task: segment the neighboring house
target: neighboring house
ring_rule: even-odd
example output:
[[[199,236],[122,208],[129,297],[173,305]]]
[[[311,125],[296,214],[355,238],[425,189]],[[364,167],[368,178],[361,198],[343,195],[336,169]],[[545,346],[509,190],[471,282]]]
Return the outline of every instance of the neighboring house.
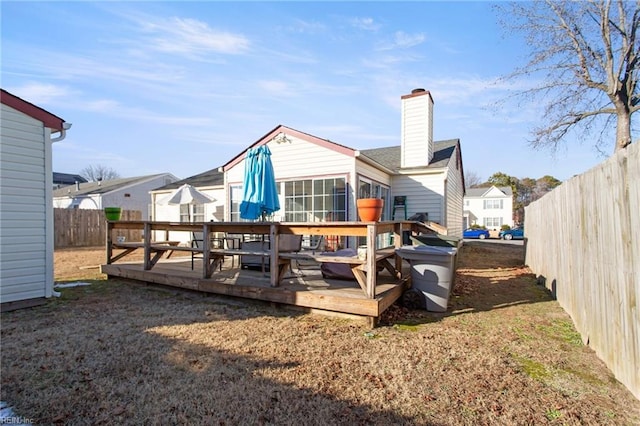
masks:
[[[151,201],[150,192],[155,189],[177,181],[177,177],[169,173],[151,175],[83,183],[77,183],[72,186],[64,187],[53,191],[53,208],[102,209],[106,207],[120,207],[125,210],[140,210],[144,219],[151,218],[149,208]]]
[[[71,125],[59,117],[0,88],[1,113],[0,126],[0,307],[4,310],[37,305],[53,295],[53,245],[52,176],[52,143],[63,139]]]
[[[85,183],[88,181],[81,176],[76,174],[72,174],[53,172],[53,189],[58,189],[65,186],[74,185],[76,182]]]
[[[492,187],[474,188],[467,189],[464,199],[464,213],[465,229],[475,224],[484,226],[493,231],[499,231],[502,225],[506,225],[513,227],[513,195],[511,187],[502,187],[490,186]]]
[[[151,192],[151,217],[157,221],[180,221],[185,222],[190,220],[194,222],[213,221],[224,221],[224,202],[225,198],[224,183],[224,176],[223,172],[217,169],[213,169],[206,172],[166,185]],[[213,202],[203,205],[196,205],[191,208],[187,205],[168,205],[162,201],[185,183],[187,183],[193,186],[203,193],[213,198]],[[168,236],[168,240],[176,240],[185,243],[189,240],[187,235],[183,232],[179,232]]]
[[[361,151],[281,125],[276,127],[251,145],[247,149],[266,144],[269,148],[279,190],[281,210],[274,214],[273,219],[283,221],[357,221],[356,198],[379,197],[386,200],[382,220],[391,220],[393,211],[392,202],[394,196],[407,196],[407,218],[416,213],[426,213],[429,220],[444,225],[449,235],[462,237],[462,229],[464,185],[461,149],[459,139],[432,142],[433,101],[429,92],[417,88],[411,94],[402,96],[402,128],[399,146]],[[224,209],[224,221],[240,221],[239,208],[241,203],[246,149],[221,167],[182,181],[208,191]],[[153,220],[177,220],[176,212],[171,218],[161,215],[166,209],[156,205],[157,214]],[[212,220],[210,206],[204,206],[203,218]],[[160,199],[160,190],[166,195],[168,187],[151,193],[153,198]],[[395,218],[404,219],[404,211]]]

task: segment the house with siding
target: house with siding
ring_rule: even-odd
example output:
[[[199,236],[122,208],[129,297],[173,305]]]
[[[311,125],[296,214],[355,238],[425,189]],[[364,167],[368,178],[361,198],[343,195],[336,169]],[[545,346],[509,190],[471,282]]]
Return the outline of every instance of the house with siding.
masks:
[[[499,231],[502,225],[506,225],[513,227],[513,195],[511,187],[502,187],[490,186],[492,187],[474,188],[467,189],[464,199],[464,218],[465,228],[475,224],[484,226],[491,231]]]
[[[406,217],[421,213],[428,216],[428,220],[442,225],[449,235],[462,237],[464,184],[461,147],[458,139],[433,142],[433,99],[428,91],[417,89],[410,94],[401,97],[401,132],[399,145],[385,148],[359,150],[282,125],[277,126],[221,167],[179,182],[190,183],[217,200],[201,208],[201,217],[207,220],[240,221],[245,156],[248,149],[267,144],[270,151],[280,199],[281,209],[270,219],[291,222],[340,221],[357,221],[356,199],[368,197],[384,198],[385,206],[381,220],[391,220],[394,212],[393,201],[396,196],[406,196]],[[176,206],[168,207],[154,204],[155,220],[177,220]],[[153,200],[160,200],[179,183],[151,192]],[[351,245],[346,241],[340,241],[339,246]],[[404,209],[401,216],[396,215],[396,219],[404,218]]]
[[[224,175],[220,168],[215,168],[208,171],[165,185],[150,192],[151,199],[150,214],[152,219],[158,221],[179,221],[183,222],[224,221],[225,217],[224,200],[225,200]],[[192,206],[186,205],[170,205],[162,201],[184,184],[190,184],[214,200],[210,203]],[[187,245],[191,241],[187,232],[171,232],[167,235],[158,236],[159,241],[164,238],[174,241],[179,241]]]
[[[0,88],[1,117],[0,122],[0,308],[6,310],[37,305],[53,295],[53,212],[51,208],[53,185],[52,156],[52,143],[62,140],[71,125],[61,118]]]
[[[175,182],[179,178],[169,173],[107,180],[92,182],[77,182],[73,185],[56,189],[53,193],[53,208],[93,209],[101,210],[106,207],[119,207],[125,210],[134,210],[141,211],[141,217],[147,219],[151,218],[150,211],[151,198],[150,192],[155,189]]]
[[[76,174],[72,174],[56,172],[53,172],[53,189],[58,189],[65,186],[73,185],[77,182],[83,183],[88,181],[81,176]]]

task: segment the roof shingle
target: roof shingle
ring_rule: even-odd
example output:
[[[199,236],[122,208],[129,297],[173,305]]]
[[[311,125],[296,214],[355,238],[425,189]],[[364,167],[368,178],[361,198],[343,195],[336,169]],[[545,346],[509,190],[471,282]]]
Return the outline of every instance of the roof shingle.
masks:
[[[360,150],[361,154],[389,169],[396,171],[401,170],[401,146],[396,146],[364,150]],[[451,157],[455,151],[455,148],[459,142],[459,139],[450,139],[452,140],[434,141],[434,154],[432,159],[427,168],[439,168],[444,167],[448,164]]]

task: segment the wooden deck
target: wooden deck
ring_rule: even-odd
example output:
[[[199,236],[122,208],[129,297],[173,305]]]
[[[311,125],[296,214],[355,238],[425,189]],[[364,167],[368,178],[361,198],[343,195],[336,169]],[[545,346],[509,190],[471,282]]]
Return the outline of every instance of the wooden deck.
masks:
[[[232,222],[176,223],[141,221],[117,222],[109,221],[106,245],[106,264],[101,266],[101,271],[109,277],[117,277],[211,293],[290,305],[316,310],[335,312],[366,317],[373,326],[385,310],[400,298],[409,285],[409,270],[400,257],[395,255],[394,247],[381,250],[375,249],[377,236],[386,232],[392,234],[397,248],[401,245],[402,233],[406,231],[421,231],[419,223],[403,221],[397,222],[332,222],[314,223]],[[278,251],[280,237],[287,234],[300,235],[340,235],[366,238],[367,250],[365,258],[351,257],[332,258],[323,254],[313,255]],[[258,253],[214,248],[210,243],[214,233],[264,235],[273,243],[269,249]],[[296,261],[305,260],[346,264],[354,274],[355,280],[324,279],[319,268],[298,270]],[[203,232],[205,245],[201,248],[179,247],[152,237],[169,231]],[[232,267],[230,255],[262,255],[270,272],[264,272]],[[143,229],[143,242],[119,243],[113,240],[113,231],[123,229]],[[144,254],[143,261],[127,262],[127,254],[142,250]],[[201,256],[192,267],[191,255],[195,251]],[[175,251],[183,257],[166,258]]]
[[[230,259],[225,262],[222,270],[208,278],[202,278],[200,271],[202,260],[197,260],[192,271],[190,256],[159,260],[152,270],[144,270],[143,262],[127,262],[102,265],[101,270],[111,278],[117,277],[222,295],[272,302],[324,311],[337,312],[368,317],[374,322],[379,316],[401,296],[407,284],[407,280],[398,280],[385,270],[378,273],[375,298],[369,299],[355,280],[346,280],[324,279],[319,268],[305,266],[303,270],[294,269],[286,273],[278,287],[271,287],[270,277],[257,270],[232,268]]]

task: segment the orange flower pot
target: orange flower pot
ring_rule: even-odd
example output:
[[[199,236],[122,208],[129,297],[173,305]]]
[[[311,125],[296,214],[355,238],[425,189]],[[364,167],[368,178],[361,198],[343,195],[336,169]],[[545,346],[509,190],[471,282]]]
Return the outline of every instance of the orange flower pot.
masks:
[[[379,198],[364,198],[362,199],[358,199],[356,200],[358,212],[361,221],[372,221],[374,222],[379,221],[380,217],[381,217],[384,204],[384,200]]]

